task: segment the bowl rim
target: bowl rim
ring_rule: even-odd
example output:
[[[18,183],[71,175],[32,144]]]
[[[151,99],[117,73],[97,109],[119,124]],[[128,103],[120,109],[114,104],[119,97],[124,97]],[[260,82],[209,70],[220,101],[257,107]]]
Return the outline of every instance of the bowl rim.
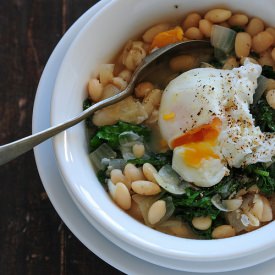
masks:
[[[275,240],[266,239],[262,241],[261,236],[268,234],[275,228],[275,222],[271,223],[261,228],[251,232],[231,238],[218,240],[196,240],[184,239],[164,234],[143,225],[142,231],[149,235],[138,236],[126,230],[111,216],[108,213],[100,211],[100,205],[98,205],[96,198],[87,197],[83,196],[83,190],[77,188],[72,180],[72,172],[68,171],[67,162],[64,158],[67,148],[60,145],[60,141],[66,141],[67,136],[66,131],[61,134],[62,138],[54,138],[53,142],[55,155],[57,160],[58,166],[64,180],[66,187],[70,193],[83,209],[102,226],[108,229],[110,233],[116,236],[122,241],[134,246],[137,246],[143,250],[150,251],[155,254],[177,259],[200,260],[204,261],[219,260],[234,258],[241,256],[252,254],[261,250],[267,249],[275,245]],[[51,110],[51,124],[55,124],[58,116],[56,101],[59,89],[62,85],[64,71],[64,67],[70,63],[70,58],[78,44],[82,41],[90,27],[102,16],[110,16],[118,4],[122,5],[120,0],[111,0],[99,13],[92,17],[82,30],[79,33],[68,50],[63,60],[57,77],[52,99]],[[157,238],[170,239],[176,238],[179,244],[176,249],[174,246],[169,249],[153,242],[149,237],[153,235]],[[201,252],[191,249],[193,245],[195,246],[199,245],[202,250]],[[232,239],[234,239],[234,243],[238,243],[238,252],[236,252],[236,247],[231,247]],[[125,218],[123,215],[119,215],[120,218],[128,220],[127,225],[130,217]],[[188,251],[179,248],[188,246],[190,250]],[[133,6],[136,0],[129,0]],[[206,248],[211,246],[211,254]],[[142,225],[134,224],[139,228]],[[204,248],[207,253],[202,253]],[[251,241],[254,240],[259,240],[260,237],[261,241]],[[224,247],[227,247],[226,252]]]

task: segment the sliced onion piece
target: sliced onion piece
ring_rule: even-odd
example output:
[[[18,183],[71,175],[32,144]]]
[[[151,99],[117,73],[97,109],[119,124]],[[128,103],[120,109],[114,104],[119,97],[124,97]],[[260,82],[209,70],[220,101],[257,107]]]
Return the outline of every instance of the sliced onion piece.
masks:
[[[106,161],[107,160],[111,159],[116,158],[116,154],[117,155],[115,151],[113,151],[111,147],[105,143],[101,144],[96,150],[91,153],[90,154],[89,156],[91,160],[95,167],[99,170],[105,169],[108,164]]]
[[[120,134],[119,137],[120,148],[122,155],[125,160],[134,159],[135,159],[135,157],[132,150],[133,145],[137,144],[141,144],[143,143],[143,139],[137,134],[131,131],[127,131]]]
[[[136,158],[134,154],[133,153],[133,146],[136,144],[143,144],[145,148],[145,152],[142,158],[144,159],[149,158],[149,154],[148,156],[146,145],[143,142],[143,137],[131,131],[128,131],[121,133],[119,136],[120,149],[124,160],[128,161],[126,160],[134,159]]]
[[[268,83],[268,79],[265,77],[261,75],[257,80],[257,84],[258,84],[254,94],[253,97],[253,105],[255,106],[262,96],[266,90],[267,88]]]
[[[154,174],[154,176],[157,182],[163,189],[172,194],[180,195],[185,193],[186,186],[185,184],[181,182],[180,176],[174,171],[170,165],[164,165],[159,171],[159,172]]]
[[[228,209],[222,204],[221,197],[219,194],[215,194],[217,195],[214,195],[211,199],[212,204],[218,209],[225,212],[228,212]]]
[[[236,232],[238,233],[245,230],[245,229],[247,225],[244,225],[244,224],[241,219],[242,219],[242,216],[240,212],[236,211],[231,211],[233,212],[228,212],[225,214],[228,222],[231,226],[235,228]]]
[[[246,213],[247,216],[249,220],[250,224],[251,225],[257,227],[260,225],[259,219],[258,219],[252,214],[248,212],[249,213]]]
[[[236,32],[233,30],[232,29],[217,25],[213,25],[211,32],[211,38],[210,36],[211,43],[213,47],[221,50],[225,53],[227,54],[231,52],[234,48],[235,42]]]
[[[108,190],[110,195],[114,200],[114,198],[116,187],[115,185],[109,178],[107,182]]]
[[[248,216],[246,214],[242,214],[241,216],[241,220],[242,224],[246,227],[250,225],[250,222]]]
[[[126,161],[123,159],[110,159],[108,163],[108,171],[110,171],[114,169],[118,169],[123,170],[126,164]]]
[[[215,194],[211,199],[212,204],[218,209],[224,212],[228,212],[237,210],[242,204],[242,199],[235,199],[221,200],[221,196],[219,194]]]

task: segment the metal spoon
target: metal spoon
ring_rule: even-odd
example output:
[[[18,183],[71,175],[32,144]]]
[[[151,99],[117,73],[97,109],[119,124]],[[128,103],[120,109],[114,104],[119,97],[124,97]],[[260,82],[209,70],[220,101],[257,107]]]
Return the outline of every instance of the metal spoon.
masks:
[[[0,165],[4,164],[12,160],[30,150],[37,145],[63,131],[77,124],[92,115],[96,111],[103,108],[118,102],[124,99],[133,93],[135,84],[145,79],[150,79],[150,75],[155,75],[156,68],[162,67],[164,69],[168,67],[165,65],[172,57],[183,54],[196,54],[201,56],[210,57],[213,55],[213,49],[208,41],[185,41],[163,47],[155,51],[144,59],[134,73],[128,85],[125,90],[111,97],[101,101],[93,105],[72,119],[65,122],[24,138],[2,146],[0,146]]]

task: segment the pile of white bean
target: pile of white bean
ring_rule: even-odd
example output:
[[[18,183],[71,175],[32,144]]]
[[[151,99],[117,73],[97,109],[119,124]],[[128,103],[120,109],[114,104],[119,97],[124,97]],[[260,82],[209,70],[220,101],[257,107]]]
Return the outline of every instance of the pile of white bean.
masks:
[[[214,24],[229,28],[238,26],[245,30],[237,33],[235,43],[235,56],[230,56],[222,68],[229,69],[242,65],[246,57],[250,58],[252,62],[258,63],[262,66],[266,65],[275,67],[275,28],[267,26],[261,18],[251,17],[243,13],[237,13],[224,9],[212,9],[203,14],[195,12],[188,14],[178,25],[185,31],[183,40],[210,39],[212,27]],[[98,76],[91,78],[88,83],[88,96],[92,102],[97,102],[118,93],[126,87],[131,78],[133,72],[151,50],[150,45],[156,35],[174,28],[176,24],[160,23],[149,28],[138,40],[128,41],[123,49],[116,59],[115,64],[104,64],[100,67]],[[137,204],[133,199],[134,195],[151,196],[159,194],[162,190],[153,176],[157,172],[156,168],[149,163],[145,163],[142,167],[138,168],[132,164],[127,164],[123,170],[115,169],[110,172],[109,191],[111,196],[118,206],[140,221],[144,222],[143,218]],[[161,90],[149,82],[142,82],[136,86],[134,95],[114,105],[96,112],[93,118],[93,123],[98,126],[111,125],[120,120],[136,124],[145,123],[150,125],[156,123],[158,118],[158,110],[162,94]],[[166,214],[166,201],[159,199],[152,203],[148,212],[148,221],[155,228],[164,232],[182,237],[196,238],[188,226],[182,222],[167,226],[159,227],[158,223]],[[176,73],[185,71],[200,66],[199,61],[196,56],[188,55],[181,55],[170,60],[170,69]],[[263,206],[258,212],[250,209],[253,213],[260,225],[262,215],[271,215],[272,210],[265,197],[257,195],[257,207]],[[223,238],[235,236],[238,232],[233,226],[224,224],[215,228],[212,233],[212,238]],[[199,230],[208,230],[212,225],[212,220],[210,216],[193,218],[192,223],[193,227]],[[275,80],[270,79],[267,84],[266,97],[268,104],[275,110]],[[137,144],[132,147],[135,158],[141,158],[144,154],[145,150],[143,145]],[[260,56],[251,58],[252,52],[256,53]],[[263,214],[264,209],[268,214]],[[260,216],[259,211],[262,211]]]
[[[161,187],[157,183],[154,177],[154,173],[158,173],[154,166],[149,163],[145,163],[142,168],[138,168],[134,165],[129,163],[125,167],[123,172],[119,169],[115,169],[111,171],[110,178],[111,182],[115,185],[114,191],[111,191],[111,195],[116,203],[124,210],[130,210],[132,203],[131,195],[136,194],[146,196],[150,196],[158,194],[161,192]],[[151,206],[148,215],[148,219],[151,224],[155,224],[164,216],[166,211],[165,202],[162,200],[158,200]]]

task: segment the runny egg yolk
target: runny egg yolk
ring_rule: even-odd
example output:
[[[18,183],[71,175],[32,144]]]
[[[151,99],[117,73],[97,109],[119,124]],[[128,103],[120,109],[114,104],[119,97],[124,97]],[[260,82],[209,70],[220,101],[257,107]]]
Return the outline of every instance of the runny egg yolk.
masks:
[[[213,146],[215,146],[217,142],[217,139],[220,133],[222,124],[220,118],[214,118],[211,123],[203,125],[197,128],[195,128],[180,136],[173,140],[172,144],[173,148],[180,146],[183,146],[185,149],[182,156],[185,163],[192,167],[200,167],[202,160],[213,158],[219,159],[219,157],[213,150]]]

